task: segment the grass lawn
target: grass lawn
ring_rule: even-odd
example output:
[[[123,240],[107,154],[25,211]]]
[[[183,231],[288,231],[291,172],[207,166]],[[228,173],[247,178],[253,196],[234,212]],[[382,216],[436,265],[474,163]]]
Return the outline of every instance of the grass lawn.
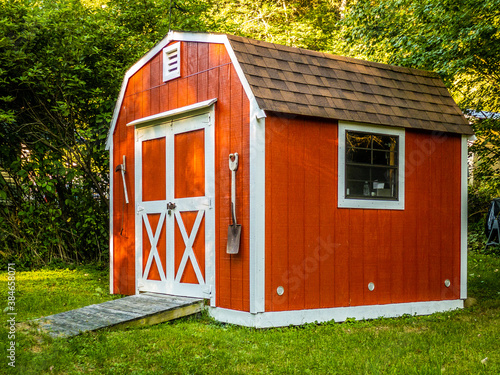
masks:
[[[469,295],[476,298],[479,303],[468,309],[422,317],[407,316],[399,318],[339,323],[311,324],[305,326],[258,330],[216,323],[205,315],[185,318],[151,327],[124,331],[103,331],[88,333],[69,339],[54,339],[21,332],[16,332],[16,368],[8,367],[7,351],[9,342],[6,311],[2,314],[4,322],[0,327],[0,373],[39,374],[200,374],[276,373],[319,374],[333,373],[350,374],[500,374],[500,257],[472,253],[469,257]],[[45,270],[30,272],[17,272],[16,277],[16,320],[22,321],[116,298],[108,294],[108,272],[82,266],[73,270]],[[0,284],[0,305],[2,309],[7,305],[7,272],[1,272]]]

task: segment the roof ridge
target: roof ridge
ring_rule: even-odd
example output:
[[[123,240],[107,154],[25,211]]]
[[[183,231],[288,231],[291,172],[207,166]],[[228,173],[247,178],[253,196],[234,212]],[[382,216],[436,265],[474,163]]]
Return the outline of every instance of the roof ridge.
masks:
[[[410,74],[417,74],[426,77],[433,77],[440,78],[438,73],[431,71],[422,69],[391,64],[357,58],[349,56],[333,54],[333,53],[325,51],[320,51],[312,50],[269,42],[255,39],[243,36],[238,36],[229,34],[225,34],[230,41],[235,40],[239,42],[246,42],[256,46],[265,47],[288,52],[293,52],[301,54],[301,55],[317,57],[343,61],[381,69],[388,70]]]

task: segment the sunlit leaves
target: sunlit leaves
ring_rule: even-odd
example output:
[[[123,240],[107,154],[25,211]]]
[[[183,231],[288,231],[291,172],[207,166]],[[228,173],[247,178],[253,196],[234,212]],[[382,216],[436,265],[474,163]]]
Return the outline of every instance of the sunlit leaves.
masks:
[[[297,0],[288,0],[272,1],[262,0],[256,1],[242,0],[236,1],[222,0],[214,2],[209,12],[214,16],[216,30],[275,43],[316,50],[332,50],[334,45],[334,37],[340,15],[339,5],[336,1],[320,0],[309,1]]]

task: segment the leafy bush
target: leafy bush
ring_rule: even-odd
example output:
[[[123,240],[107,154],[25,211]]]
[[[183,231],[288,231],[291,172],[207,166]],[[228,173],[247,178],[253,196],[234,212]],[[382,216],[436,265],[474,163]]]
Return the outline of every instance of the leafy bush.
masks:
[[[0,0],[0,83],[1,87],[0,104],[0,267],[14,260],[19,267],[41,266],[57,259],[66,262],[74,262],[107,260],[108,252],[108,208],[109,162],[105,144],[112,113],[125,70],[169,31],[169,2],[150,0],[138,3],[121,0],[86,2],[78,0],[16,0],[10,1]],[[202,28],[199,18],[204,5],[200,0],[183,1],[183,8],[177,7],[172,11],[172,25],[179,25],[185,29]]]

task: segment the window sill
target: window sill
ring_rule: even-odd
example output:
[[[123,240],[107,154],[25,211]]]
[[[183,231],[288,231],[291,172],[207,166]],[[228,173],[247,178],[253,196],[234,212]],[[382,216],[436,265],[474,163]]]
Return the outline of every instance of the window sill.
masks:
[[[346,198],[340,197],[338,201],[338,208],[345,208],[368,209],[376,209],[399,210],[404,210],[404,201],[400,200],[392,200],[370,199],[368,198],[364,199]]]

